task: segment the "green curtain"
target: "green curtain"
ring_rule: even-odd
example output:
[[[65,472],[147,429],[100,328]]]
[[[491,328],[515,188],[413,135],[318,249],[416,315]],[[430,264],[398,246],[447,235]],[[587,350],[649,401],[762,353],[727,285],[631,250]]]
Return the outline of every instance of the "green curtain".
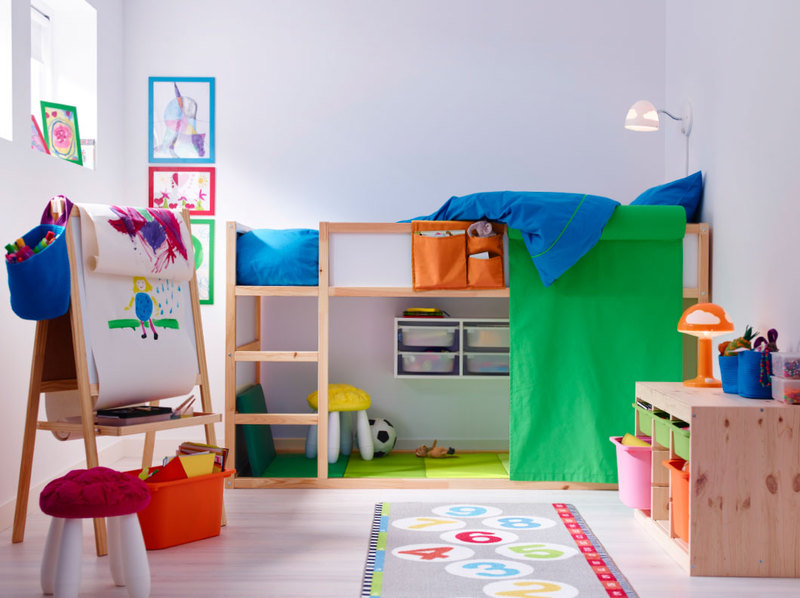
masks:
[[[617,483],[616,450],[608,438],[633,431],[634,382],[639,381],[680,381],[682,369],[682,335],[675,330],[682,311],[682,251],[686,217],[682,207],[653,206],[618,206],[605,228],[600,240],[580,261],[549,287],[544,288],[518,231],[509,230],[511,351],[510,442],[510,476],[511,480]]]

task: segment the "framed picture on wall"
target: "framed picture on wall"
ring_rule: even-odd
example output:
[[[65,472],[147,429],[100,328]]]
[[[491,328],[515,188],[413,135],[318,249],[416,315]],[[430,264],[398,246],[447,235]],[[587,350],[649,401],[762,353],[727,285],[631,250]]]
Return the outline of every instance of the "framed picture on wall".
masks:
[[[192,215],[215,215],[215,167],[184,167],[150,166],[149,171],[149,193],[148,206],[157,208],[180,209],[188,209]]]
[[[190,220],[191,226],[193,247],[194,251],[196,272],[200,304],[213,304],[214,300],[214,241],[215,223],[214,219],[196,218]]]
[[[215,159],[215,135],[214,131],[215,113],[215,77],[149,77],[149,163],[213,163]]]
[[[67,105],[41,101],[42,120],[45,145],[50,154],[79,165],[83,164],[80,141],[77,112],[76,107]]]

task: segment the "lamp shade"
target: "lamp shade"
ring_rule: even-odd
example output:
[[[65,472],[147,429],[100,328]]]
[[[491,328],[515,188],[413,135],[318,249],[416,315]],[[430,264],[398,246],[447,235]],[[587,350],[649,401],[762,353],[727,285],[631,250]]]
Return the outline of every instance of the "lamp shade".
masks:
[[[639,100],[632,105],[627,113],[625,121],[625,128],[634,131],[657,131],[659,128],[659,118],[657,110],[653,104],[647,100]]]
[[[677,328],[679,332],[690,334],[695,336],[708,338],[734,331],[734,326],[723,308],[713,303],[698,303],[685,310],[678,324]]]

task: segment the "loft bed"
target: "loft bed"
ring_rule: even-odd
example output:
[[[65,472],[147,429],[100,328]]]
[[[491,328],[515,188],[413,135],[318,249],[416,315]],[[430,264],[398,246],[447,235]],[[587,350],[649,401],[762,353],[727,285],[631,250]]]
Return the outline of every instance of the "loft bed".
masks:
[[[237,284],[237,238],[252,229],[240,223],[228,222],[226,226],[226,371],[225,438],[234,460],[237,449],[237,426],[252,425],[317,426],[317,444],[316,475],[299,478],[274,478],[237,476],[226,480],[227,487],[246,488],[282,487],[375,488],[389,487],[422,488],[615,488],[615,480],[566,480],[557,474],[550,478],[521,471],[522,476],[514,476],[514,452],[527,450],[525,443],[530,442],[530,430],[515,444],[513,418],[511,432],[512,470],[511,479],[353,478],[330,478],[328,459],[328,396],[330,345],[330,299],[334,297],[483,298],[508,299],[511,303],[512,332],[514,328],[515,300],[512,288],[414,291],[412,284],[411,259],[411,223],[341,223],[319,222],[319,284],[312,286],[257,286]],[[261,362],[317,363],[318,412],[312,413],[239,413],[236,408],[237,393],[244,385],[261,383]],[[261,325],[262,297],[311,297],[317,299],[317,351],[262,351]],[[709,226],[704,223],[681,225],[680,238],[673,242],[672,262],[676,262],[674,245],[682,256],[673,266],[682,281],[682,292],[676,305],[679,313],[685,301],[709,301]],[[530,267],[530,261],[518,258],[526,255],[519,236],[512,229],[506,240],[506,272],[511,274],[512,286],[524,278],[521,269]],[[622,245],[633,239],[611,238],[609,244],[625,253],[637,253]],[[641,227],[635,221],[626,223],[626,230],[635,230],[634,237],[642,237]],[[637,207],[625,206],[620,221],[637,212]],[[620,292],[635,299],[635,285]],[[512,367],[512,395],[528,392],[515,387]],[[629,392],[623,400],[627,414],[630,406]],[[670,371],[677,380],[681,371],[675,374],[674,359]],[[665,239],[656,238],[653,245],[662,246]],[[677,316],[667,324],[673,332]],[[515,340],[512,335],[512,366]],[[369,257],[380,254],[380,262]],[[264,387],[265,394],[269,399],[269,387]],[[672,352],[674,343],[665,349]]]

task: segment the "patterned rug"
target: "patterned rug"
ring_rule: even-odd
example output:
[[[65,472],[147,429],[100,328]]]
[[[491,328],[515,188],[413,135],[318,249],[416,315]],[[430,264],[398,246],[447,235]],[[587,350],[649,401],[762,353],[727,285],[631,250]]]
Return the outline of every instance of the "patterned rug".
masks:
[[[361,598],[441,598],[452,597],[531,598],[560,598],[586,597],[634,598],[638,596],[573,506],[568,504],[524,503],[491,504],[380,503],[376,505],[361,594]]]

